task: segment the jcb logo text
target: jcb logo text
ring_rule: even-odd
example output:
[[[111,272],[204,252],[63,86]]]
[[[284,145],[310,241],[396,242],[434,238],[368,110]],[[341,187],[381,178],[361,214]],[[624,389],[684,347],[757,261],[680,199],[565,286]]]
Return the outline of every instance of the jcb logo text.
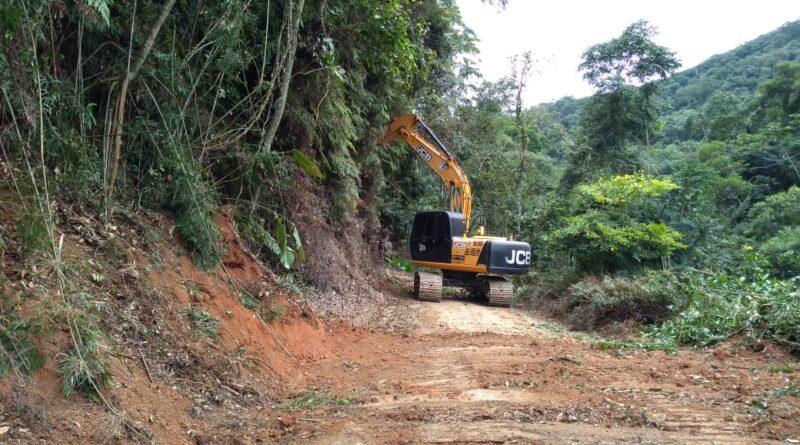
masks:
[[[512,250],[511,255],[508,257],[504,258],[507,264],[528,265],[530,264],[531,256],[531,251],[516,250]]]

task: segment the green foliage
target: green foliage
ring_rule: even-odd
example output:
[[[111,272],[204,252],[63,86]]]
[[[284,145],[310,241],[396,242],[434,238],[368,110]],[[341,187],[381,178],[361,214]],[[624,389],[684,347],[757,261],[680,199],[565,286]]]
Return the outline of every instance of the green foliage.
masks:
[[[752,181],[766,183],[770,193],[781,192],[793,186],[800,185],[800,162],[797,158],[797,153],[800,148],[800,113],[789,116],[786,122],[769,122],[763,127],[752,133],[741,133],[734,142],[734,156],[744,162],[747,166],[746,177]]]
[[[388,267],[395,269],[407,272],[413,272],[415,269],[415,267],[411,261],[404,258],[393,256],[387,259]]]
[[[258,219],[252,214],[240,210],[234,213],[234,217],[237,223],[238,232],[246,243],[251,246],[255,246],[255,251],[259,251],[264,247],[270,252],[279,257],[281,253],[281,248],[276,240],[265,228],[265,221]]]
[[[763,241],[778,234],[786,226],[800,226],[800,191],[800,187],[794,186],[783,192],[773,194],[763,201],[757,203],[749,210],[746,220],[742,225],[743,233],[747,236],[759,241]]]
[[[757,254],[745,250],[742,255],[742,263],[738,268],[712,274],[695,274],[686,287],[691,296],[688,306],[677,317],[646,331],[646,337],[661,342],[670,341],[676,344],[709,345],[726,339],[735,334],[741,334],[750,340],[776,339],[797,344],[800,340],[800,297],[796,279],[784,280],[770,276],[768,263]]]
[[[178,2],[170,11],[134,79],[134,73],[120,116],[123,127],[121,156],[115,189],[108,192],[119,201],[91,201],[98,207],[122,202],[172,211],[176,225],[200,267],[218,265],[220,254],[219,231],[212,222],[220,202],[244,209],[269,229],[268,234],[252,232],[283,267],[296,267],[305,255],[298,231],[285,219],[285,242],[278,239],[276,215],[291,215],[297,211],[298,184],[307,185],[292,173],[302,171],[313,183],[307,196],[319,197],[319,202],[302,201],[298,204],[324,210],[334,224],[349,223],[359,209],[374,216],[384,184],[380,173],[384,164],[396,161],[397,154],[379,154],[373,142],[393,114],[409,110],[417,102],[435,102],[444,91],[461,86],[454,70],[466,52],[474,51],[472,33],[463,26],[457,5],[452,0],[331,2],[307,1],[301,14],[293,15],[300,25],[297,50],[287,54],[289,6],[298,2],[251,2],[235,0],[204,5],[202,14]],[[58,171],[53,190],[73,192],[81,200],[105,195],[100,188],[112,167],[105,158],[116,143],[107,137],[119,92],[120,82],[93,82],[100,78],[122,79],[130,66],[128,59],[119,57],[119,36],[131,31],[134,51],[147,47],[149,25],[157,20],[162,2],[141,0],[136,8],[111,0],[91,0],[52,16],[50,8],[32,8],[28,18],[24,13],[25,0],[13,0],[1,7],[0,86],[9,93],[9,108],[4,107],[3,133],[20,137],[20,149],[14,148],[11,159],[18,160],[36,147],[24,146],[38,137],[38,119],[21,119],[42,86],[45,159],[42,171]],[[265,143],[266,129],[278,128],[273,143]],[[282,80],[281,73],[291,60],[293,68]],[[286,110],[281,117],[276,105],[286,100]],[[288,96],[276,87],[289,81]],[[47,68],[40,71],[32,49]],[[183,30],[177,41],[169,29]],[[129,27],[135,11],[135,22],[148,25]],[[85,73],[85,66],[97,67],[96,72]],[[21,126],[12,131],[12,120]]]
[[[775,236],[768,239],[759,246],[758,250],[771,264],[776,274],[785,278],[800,276],[800,225],[792,227],[786,227],[780,230]]]
[[[168,165],[171,169],[171,181],[168,186],[168,204],[175,216],[175,221],[177,229],[188,242],[192,252],[193,259],[198,266],[208,268],[218,264],[222,253],[219,241],[220,232],[213,219],[216,212],[215,195],[204,183],[200,171],[194,163],[186,159],[175,159],[176,164]]]
[[[273,306],[271,305],[266,307],[264,311],[262,311],[263,318],[268,322],[272,322],[278,320],[284,315],[284,311],[282,307],[278,306]]]
[[[594,45],[585,51],[583,55],[584,60],[578,68],[584,72],[584,78],[601,92],[606,93],[616,91],[625,83],[636,82],[643,84],[657,78],[663,79],[681,66],[675,54],[662,46],[656,44],[650,39],[657,34],[657,30],[646,21],[640,20],[628,26],[620,36],[604,43]]]
[[[83,332],[84,337],[82,340],[85,344],[79,347],[74,347],[61,356],[57,370],[61,377],[62,382],[61,389],[66,397],[77,391],[83,391],[91,396],[98,393],[105,384],[113,378],[108,351],[101,349],[101,346],[94,341],[91,336],[99,333],[88,334]]]
[[[566,246],[582,265],[582,269],[587,271],[603,269],[602,265],[610,262],[601,258],[606,255],[618,257],[623,260],[630,258],[640,262],[668,256],[677,250],[686,248],[686,245],[680,242],[681,234],[663,223],[628,221],[622,225],[610,219],[600,211],[589,211],[583,214],[565,219],[565,227],[551,233],[553,243]]]
[[[238,291],[237,294],[240,303],[246,308],[252,310],[256,309],[260,305],[259,301],[254,298],[253,296],[246,292],[242,291]]]
[[[671,181],[656,178],[648,177],[641,173],[628,175],[613,176],[609,178],[602,178],[592,184],[579,186],[577,190],[590,196],[596,203],[614,206],[626,205],[640,201],[645,198],[657,197],[680,187]]]
[[[747,107],[745,101],[729,92],[725,91],[715,91],[708,99],[702,107],[702,114],[699,118],[700,122],[695,123],[705,134],[705,139],[710,140],[725,141],[735,138],[738,134],[746,129],[747,121]]]
[[[180,312],[185,315],[190,322],[195,333],[202,337],[217,337],[218,335],[217,329],[220,324],[220,320],[209,313],[205,311],[189,306]]]
[[[514,114],[513,92],[519,83],[510,78],[482,83],[471,64],[475,37],[463,24],[454,0],[362,0],[354,2],[305,1],[297,50],[287,54],[289,2],[228,1],[205,4],[201,13],[178,2],[131,85],[121,114],[125,125],[117,184],[108,203],[96,198],[107,178],[108,115],[113,115],[119,83],[94,80],[122,78],[129,68],[126,57],[119,57],[120,36],[127,36],[134,11],[127,2],[92,0],[54,15],[51,7],[36,7],[23,14],[23,0],[11,0],[0,6],[0,86],[4,90],[2,133],[13,137],[8,158],[12,170],[25,164],[44,125],[44,165],[32,165],[33,173],[46,172],[53,197],[67,192],[79,202],[112,208],[123,203],[170,211],[197,264],[209,268],[220,260],[220,233],[213,221],[219,205],[232,207],[244,240],[283,268],[297,270],[306,253],[293,219],[304,212],[320,211],[345,243],[355,232],[371,238],[377,219],[395,235],[394,244],[403,246],[412,214],[419,210],[444,206],[440,182],[403,147],[376,147],[375,140],[393,115],[415,110],[432,125],[468,171],[475,194],[475,216],[494,234],[529,240],[536,251],[536,272],[602,318],[617,313],[647,322],[664,317],[641,317],[645,307],[681,306],[651,287],[646,267],[677,267],[676,277],[700,267],[732,273],[744,261],[735,251],[743,243],[770,259],[762,268],[778,284],[797,273],[796,185],[800,184],[800,130],[798,71],[798,21],[663,81],[678,65],[673,53],[651,41],[656,30],[643,21],[632,24],[619,37],[588,48],[580,68],[599,94],[587,99],[569,98]],[[44,217],[31,212],[18,223],[16,240],[24,253],[44,249],[50,239]],[[102,363],[81,335],[65,373],[102,377],[104,372],[84,372],[86,358]],[[303,281],[300,271],[278,276],[282,287],[304,295],[314,290]],[[161,3],[138,0],[135,23],[154,23]],[[214,317],[200,311],[186,313],[196,330],[215,330]],[[705,278],[694,277],[688,289],[737,295]],[[294,61],[287,96],[277,87],[286,62]],[[762,326],[780,325],[788,315],[764,314],[758,305]],[[131,37],[136,49],[147,39],[148,26],[135,26]],[[583,272],[617,274],[574,284]],[[699,312],[731,309],[695,301]],[[277,103],[286,100],[286,111],[275,121]],[[685,291],[685,286],[664,282],[664,289]],[[508,169],[518,164],[525,173],[517,178]],[[41,91],[42,109],[30,111]],[[253,306],[254,300],[242,296],[242,305]],[[38,184],[21,183],[24,193]],[[713,321],[697,316],[696,326]],[[71,386],[86,386],[76,377]]]
[[[800,371],[800,363],[788,362],[781,364],[771,364],[767,366],[767,371],[771,373],[780,374],[784,373],[786,374],[790,374],[795,372]]]
[[[42,251],[47,247],[49,236],[44,220],[44,216],[40,213],[33,210],[28,210],[16,224],[16,231],[22,247],[26,253],[32,253]]]
[[[778,388],[772,391],[771,396],[776,397],[800,397],[800,386],[793,382],[789,382],[787,386],[780,388]]]
[[[278,405],[278,410],[293,413],[297,411],[313,410],[327,406],[347,406],[355,400],[355,396],[351,396],[343,397],[330,394],[322,390],[311,390],[298,396],[291,400]]]
[[[303,298],[305,298],[313,294],[316,290],[314,286],[304,281],[302,277],[300,277],[294,273],[287,273],[283,274],[276,274],[276,282],[283,290],[297,295]]]
[[[758,85],[770,78],[773,74],[772,67],[782,60],[800,61],[800,41],[796,38],[800,29],[800,21],[790,22],[771,32],[745,43],[730,51],[712,57],[696,66],[676,74],[661,83],[659,97],[665,101],[667,109],[678,110],[690,108],[699,109],[709,97],[718,91],[729,92],[739,97],[750,94],[757,89]]]
[[[294,244],[293,246],[289,246],[289,240],[283,220],[279,218],[276,225],[276,240],[278,249],[277,253],[279,258],[280,263],[284,268],[289,269],[297,262],[301,262],[305,260],[305,254],[297,228],[293,225],[291,239]]]
[[[576,215],[563,218],[562,224],[548,234],[546,238],[552,250],[560,249],[569,253],[577,262],[580,270],[590,272],[613,270],[634,263],[640,263],[668,257],[676,251],[688,247],[680,241],[682,234],[662,222],[651,221],[653,199],[679,187],[668,179],[659,179],[637,174],[604,178],[585,186],[579,187],[579,191],[592,200],[582,204]]]
[[[110,0],[87,0],[87,5],[95,10],[98,15],[102,18],[106,25],[109,25],[110,21],[110,10],[109,5],[113,2]]]
[[[599,280],[592,277],[585,278],[569,287],[566,292],[571,310],[567,320],[572,326],[582,329],[592,329],[614,322],[633,320],[642,324],[662,322],[685,306],[687,298],[676,275],[670,271],[649,271],[641,275],[628,277],[622,276],[606,276]]]
[[[65,353],[60,354],[56,371],[60,374],[62,391],[67,396],[77,391],[82,391],[94,398],[98,395],[106,383],[112,379],[110,354],[111,350],[107,340],[100,327],[98,307],[92,300],[91,295],[85,292],[78,292],[69,296],[63,314],[70,330],[72,345]]]
[[[44,364],[44,359],[40,354],[37,347],[30,339],[29,335],[40,332],[41,324],[38,319],[22,317],[17,313],[13,312],[7,315],[0,315],[1,324],[0,329],[0,378],[6,377],[11,371],[18,371],[28,374],[41,368]]]
[[[308,177],[315,181],[317,181],[323,178],[323,175],[319,167],[315,161],[310,158],[303,152],[296,149],[292,151],[292,157],[294,161],[304,172]]]
[[[759,85],[760,99],[760,108],[765,122],[787,122],[790,116],[800,112],[800,63],[788,61],[783,61],[775,65],[773,77]]]
[[[569,189],[582,182],[587,182],[595,179],[599,176],[630,172],[638,170],[638,153],[630,149],[629,144],[643,142],[646,138],[648,121],[652,123],[652,119],[648,119],[644,112],[645,103],[638,89],[624,85],[614,92],[592,96],[587,103],[578,127],[578,145],[568,153],[567,170],[560,181]]]
[[[630,339],[621,340],[609,339],[602,339],[595,342],[594,346],[601,350],[616,349],[629,349],[649,351],[659,350],[672,353],[677,351],[676,345],[670,341],[664,341],[645,339],[638,339],[634,340]]]

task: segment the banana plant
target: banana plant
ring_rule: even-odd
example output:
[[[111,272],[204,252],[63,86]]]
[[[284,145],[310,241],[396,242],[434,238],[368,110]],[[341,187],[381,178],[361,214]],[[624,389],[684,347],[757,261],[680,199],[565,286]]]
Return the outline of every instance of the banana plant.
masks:
[[[287,229],[286,225],[282,219],[278,219],[276,226],[274,243],[269,243],[272,251],[278,256],[280,264],[286,269],[290,269],[297,263],[305,261],[305,254],[299,232],[294,224],[292,225],[291,241],[287,234]],[[293,245],[289,245],[292,240]]]

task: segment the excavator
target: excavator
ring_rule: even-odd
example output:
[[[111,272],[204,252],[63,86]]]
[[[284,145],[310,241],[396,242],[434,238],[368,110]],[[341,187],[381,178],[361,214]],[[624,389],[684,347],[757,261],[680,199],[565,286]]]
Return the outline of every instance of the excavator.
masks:
[[[414,277],[414,295],[418,300],[436,302],[441,300],[443,287],[454,287],[467,289],[487,299],[489,304],[495,306],[510,307],[513,300],[513,285],[502,276],[528,273],[531,260],[531,249],[528,243],[513,240],[509,237],[486,236],[481,225],[473,235],[471,231],[472,190],[468,179],[458,160],[444,145],[430,128],[417,115],[402,115],[394,118],[378,142],[382,144],[401,139],[443,180],[446,189],[449,193],[450,205],[449,211],[424,211],[416,213],[412,225],[409,243],[410,252],[413,264],[419,267],[441,270],[441,274],[417,271]]]

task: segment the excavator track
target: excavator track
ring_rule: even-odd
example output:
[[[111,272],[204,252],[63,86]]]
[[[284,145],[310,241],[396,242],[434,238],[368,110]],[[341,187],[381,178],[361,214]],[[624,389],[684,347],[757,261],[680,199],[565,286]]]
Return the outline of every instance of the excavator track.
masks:
[[[438,273],[416,272],[414,276],[414,294],[415,298],[421,301],[440,302],[442,294],[442,278]]]
[[[487,293],[489,305],[503,307],[511,307],[513,300],[513,284],[503,279],[486,280]]]

